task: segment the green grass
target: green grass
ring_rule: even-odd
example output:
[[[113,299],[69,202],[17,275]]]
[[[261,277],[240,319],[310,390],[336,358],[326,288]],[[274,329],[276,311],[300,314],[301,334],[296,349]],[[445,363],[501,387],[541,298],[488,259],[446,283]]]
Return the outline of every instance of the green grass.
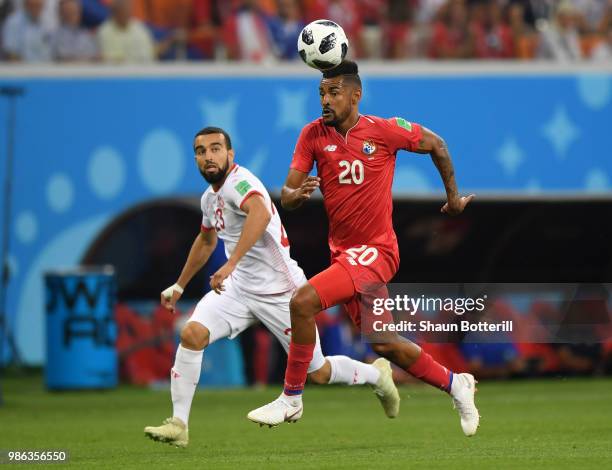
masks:
[[[612,380],[560,380],[480,383],[477,403],[483,416],[479,433],[471,438],[464,437],[449,398],[431,387],[413,385],[401,388],[402,410],[397,420],[387,420],[369,388],[308,387],[305,397],[305,416],[296,424],[271,429],[258,427],[244,418],[248,411],[269,401],[279,392],[278,388],[263,390],[199,391],[195,397],[190,426],[190,447],[179,449],[145,439],[142,430],[145,425],[157,425],[170,414],[169,391],[152,391],[129,387],[107,392],[44,392],[41,378],[21,378],[4,381],[5,404],[0,410],[0,449],[32,448],[43,449],[66,449],[71,453],[69,468],[244,468],[438,468],[448,470],[463,468],[612,468]]]

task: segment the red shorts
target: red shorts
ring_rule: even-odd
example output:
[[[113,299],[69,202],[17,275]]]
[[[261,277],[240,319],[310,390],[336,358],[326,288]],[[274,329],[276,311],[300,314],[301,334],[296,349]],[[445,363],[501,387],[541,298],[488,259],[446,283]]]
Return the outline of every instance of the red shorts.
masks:
[[[386,284],[393,276],[397,270],[397,256],[380,247],[364,245],[332,254],[332,263],[330,267],[311,278],[309,282],[317,292],[323,309],[343,303],[350,318],[357,327],[363,327],[364,333],[370,332],[374,321],[388,321],[393,319],[388,311],[380,315],[373,315],[371,302],[376,298],[388,298]],[[362,321],[367,318],[366,322]]]

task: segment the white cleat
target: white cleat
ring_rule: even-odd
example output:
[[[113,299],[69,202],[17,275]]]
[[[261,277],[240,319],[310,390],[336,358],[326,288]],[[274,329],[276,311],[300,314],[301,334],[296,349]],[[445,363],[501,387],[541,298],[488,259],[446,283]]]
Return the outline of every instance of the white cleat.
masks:
[[[281,393],[281,396],[272,402],[248,413],[247,418],[256,423],[260,424],[260,426],[267,425],[270,427],[276,426],[284,422],[294,423],[302,417],[303,411],[303,406],[300,400],[298,405],[290,403]]]
[[[375,386],[372,387],[377,397],[380,401],[385,413],[388,418],[394,418],[398,416],[400,407],[400,397],[392,377],[392,369],[389,361],[383,358],[379,358],[371,364],[378,369],[380,373],[380,376]]]
[[[162,425],[157,427],[149,426],[144,428],[145,437],[146,436],[155,441],[167,443],[179,447],[186,447],[189,441],[188,434],[188,428],[182,420],[176,417],[167,418]]]
[[[453,401],[454,408],[458,410],[460,417],[462,430],[467,437],[472,436],[476,433],[479,426],[480,415],[475,405],[474,397],[476,390],[476,382],[472,374],[462,373],[460,374],[454,374],[451,389],[451,394]]]

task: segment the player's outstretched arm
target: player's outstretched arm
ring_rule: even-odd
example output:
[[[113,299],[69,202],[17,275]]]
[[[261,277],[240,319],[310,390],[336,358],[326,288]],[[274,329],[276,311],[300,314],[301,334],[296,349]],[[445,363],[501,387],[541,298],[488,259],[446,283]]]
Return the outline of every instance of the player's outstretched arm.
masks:
[[[170,311],[174,311],[176,303],[180,298],[184,289],[196,273],[205,265],[215,248],[217,243],[217,238],[215,230],[208,230],[197,235],[193,243],[186,261],[181,273],[178,279],[174,285],[168,288],[161,293],[161,304]]]
[[[465,206],[476,196],[473,194],[463,197],[459,196],[454,174],[454,170],[452,161],[445,142],[442,138],[433,132],[422,126],[422,137],[418,144],[414,152],[421,153],[429,153],[441,176],[444,184],[447,196],[447,203],[441,208],[441,212],[451,215],[457,215],[464,211]]]
[[[288,210],[292,210],[296,209],[302,205],[304,201],[310,199],[312,193],[319,187],[320,177],[308,176],[308,174],[294,169],[290,169],[284,186],[283,186],[281,194],[281,204],[284,209]]]
[[[240,260],[255,244],[262,236],[266,229],[272,217],[263,197],[258,194],[256,194],[246,199],[241,208],[247,215],[242,232],[234,250],[228,260],[216,273],[211,276],[210,286],[217,294],[224,290],[223,282],[232,272]]]

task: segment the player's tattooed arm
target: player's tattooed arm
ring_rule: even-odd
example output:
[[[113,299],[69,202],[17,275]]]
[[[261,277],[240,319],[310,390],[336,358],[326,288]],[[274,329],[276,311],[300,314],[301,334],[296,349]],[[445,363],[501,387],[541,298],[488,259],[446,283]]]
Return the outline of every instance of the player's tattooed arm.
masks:
[[[255,194],[245,199],[240,208],[247,214],[240,237],[231,255],[226,263],[216,272],[210,278],[210,286],[218,294],[224,290],[223,282],[233,271],[242,258],[255,244],[262,236],[266,229],[270,221],[272,216],[264,199],[260,194]]]
[[[427,128],[422,127],[422,137],[419,141],[415,150],[418,153],[429,153],[443,181],[447,196],[447,201],[441,209],[441,212],[451,215],[457,215],[464,211],[465,206],[476,196],[473,194],[463,197],[460,196],[456,185],[454,169],[451,157],[446,144],[442,138]]]
[[[292,210],[296,209],[302,205],[304,201],[310,199],[312,193],[319,187],[320,181],[320,177],[308,176],[308,174],[291,168],[281,193],[281,204],[284,209],[288,210]]]

